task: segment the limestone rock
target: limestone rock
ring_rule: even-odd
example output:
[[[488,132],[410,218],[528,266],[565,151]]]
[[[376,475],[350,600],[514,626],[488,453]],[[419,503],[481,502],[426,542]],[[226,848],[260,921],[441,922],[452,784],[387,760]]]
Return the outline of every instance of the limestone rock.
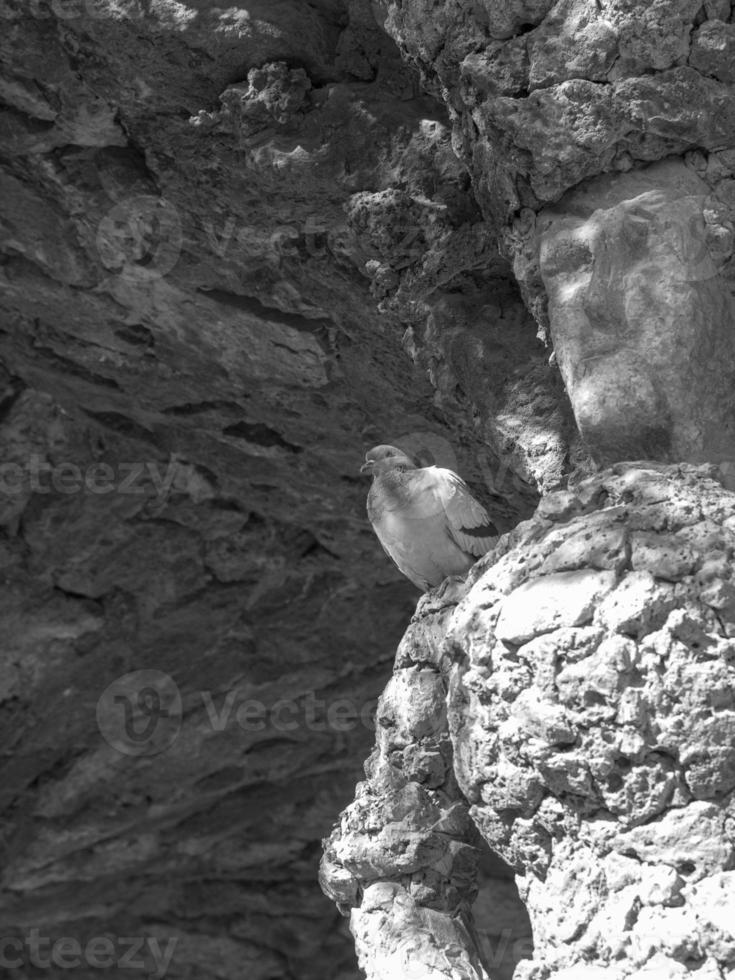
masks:
[[[733,24],[728,3],[701,4],[696,0],[660,0],[648,5],[592,0],[564,0],[558,4],[500,5],[456,1],[428,9],[423,0],[385,1],[385,26],[420,69],[425,84],[448,104],[455,143],[472,176],[480,209],[499,237],[542,335],[551,338],[585,448],[602,464],[632,458],[701,461],[731,459],[733,426],[732,339],[735,221],[732,181],[735,170],[735,97],[732,85]]]
[[[366,766],[367,781],[359,785],[355,801],[343,812],[340,823],[326,842],[321,868],[322,888],[349,914],[360,965],[371,980],[393,975],[441,978],[460,976],[486,980],[494,968],[514,966],[513,954],[507,950],[508,932],[495,939],[490,922],[478,935],[469,910],[481,884],[480,865],[482,841],[469,818],[467,805],[456,785],[445,715],[447,663],[439,656],[454,603],[433,606],[429,596],[422,603],[402,645],[421,648],[423,667],[399,661],[393,678],[380,698],[376,717],[377,745]],[[492,909],[494,894],[503,902],[502,911],[519,907],[517,896],[506,894],[507,875],[497,866],[484,878],[483,902]],[[443,761],[441,770],[416,767],[408,748]],[[516,942],[524,940],[523,923],[514,922]]]
[[[580,430],[599,458],[613,460],[626,453],[643,457],[718,461],[732,458],[735,409],[729,375],[712,372],[713,358],[723,364],[732,364],[735,353],[729,325],[735,313],[735,299],[720,271],[724,262],[710,244],[706,217],[711,198],[709,186],[681,162],[670,161],[620,175],[601,177],[572,192],[554,208],[544,210],[539,217],[540,268],[549,299],[548,308],[554,345]]]
[[[702,24],[694,34],[689,61],[691,65],[703,73],[710,75],[728,84],[735,84],[735,25],[725,23],[717,19],[711,19]],[[727,15],[723,9],[723,14]]]
[[[385,562],[364,520],[364,489],[355,476],[360,447],[388,439],[463,472],[509,534],[470,575],[461,608],[448,596],[424,600],[400,648],[363,786],[325,857],[324,887],[351,919],[366,969],[510,976],[532,980],[559,970],[688,975],[718,979],[733,959],[726,924],[732,837],[723,806],[734,786],[731,640],[735,631],[731,531],[707,478],[735,481],[732,454],[732,303],[735,182],[732,9],[727,0],[560,0],[312,0],[247,0],[236,6],[106,0],[6,0],[0,12],[0,235],[0,544],[5,841],[2,912],[19,936],[44,923],[52,937],[110,932],[177,941],[168,976],[354,978],[357,969],[343,922],[314,892],[314,849],[344,801],[372,737],[372,707],[416,598]],[[586,481],[596,464],[640,455],[721,463],[719,469],[665,471],[654,462]],[[538,957],[508,867],[490,853],[477,828],[525,872],[517,880],[536,922]],[[124,703],[142,732],[155,705],[170,713],[146,745],[126,743]],[[521,602],[546,590],[543,604],[525,618]],[[583,602],[569,601],[570,582],[589,585]],[[542,876],[573,894],[567,909]],[[485,920],[471,924],[475,888]]]
[[[435,722],[441,717],[421,671],[401,659],[378,712],[379,731],[395,732],[402,752],[407,738],[425,747],[428,736],[451,768],[444,784],[414,793],[411,830],[423,840],[431,837],[441,809],[451,802],[459,817],[450,832],[459,845],[472,842],[473,824],[489,846],[515,869],[519,890],[532,920],[534,947],[517,965],[514,980],[570,980],[724,976],[735,952],[732,915],[735,850],[731,822],[735,783],[735,628],[713,603],[712,582],[728,586],[735,556],[735,496],[721,486],[717,467],[619,465],[544,503],[535,517],[508,535],[472,570],[456,608],[425,603],[407,635],[428,644],[424,662],[437,664],[445,682],[449,741]],[[432,891],[422,891],[427,868],[402,863],[416,852],[406,823],[399,849],[384,841],[382,857],[355,874],[362,891],[351,897],[353,930],[367,976],[382,976],[398,954],[397,916],[421,976],[475,976],[486,904],[479,902],[471,925],[472,886],[465,890],[467,868],[432,851]],[[399,785],[408,785],[390,738],[380,734],[368,778],[326,846],[327,889],[343,894],[344,847],[372,856],[376,830]],[[454,968],[435,962],[432,942],[419,943],[419,912],[403,895],[418,895],[418,905],[446,914],[454,897],[466,934]],[[595,547],[595,531],[614,527],[639,544],[609,571],[584,566],[584,541],[593,563],[606,551]],[[557,551],[576,556],[580,570],[544,574],[545,561]],[[579,611],[563,599],[567,582],[576,582],[597,600],[579,601]],[[378,921],[370,889],[376,873],[385,876]],[[399,686],[413,721],[393,728],[391,719],[407,714],[394,701]],[[452,949],[459,933],[444,933],[441,916],[435,926]]]
[[[564,626],[578,626],[591,622],[595,608],[602,598],[615,587],[615,573],[582,570],[570,572],[562,572],[537,578],[518,587],[503,601],[496,627],[496,634],[500,640],[512,644],[521,645],[536,636]]]

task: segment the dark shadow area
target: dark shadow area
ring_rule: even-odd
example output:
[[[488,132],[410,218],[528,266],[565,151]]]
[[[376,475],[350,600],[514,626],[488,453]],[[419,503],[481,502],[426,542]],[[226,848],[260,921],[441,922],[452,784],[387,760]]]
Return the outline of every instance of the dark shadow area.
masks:
[[[476,931],[484,963],[494,980],[510,980],[519,961],[533,957],[533,941],[531,924],[526,908],[519,895],[512,870],[502,859],[485,844],[480,857],[478,896],[473,907]]]

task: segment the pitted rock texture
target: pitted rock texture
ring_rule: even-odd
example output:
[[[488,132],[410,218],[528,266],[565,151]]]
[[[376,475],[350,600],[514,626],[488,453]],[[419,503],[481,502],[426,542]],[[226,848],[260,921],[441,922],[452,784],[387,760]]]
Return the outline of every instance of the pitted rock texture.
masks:
[[[513,548],[483,573],[455,612],[447,641],[458,660],[448,704],[457,778],[475,822],[489,845],[513,865],[534,927],[535,958],[520,967],[515,977],[566,980],[578,974],[611,980],[648,975],[653,957],[662,975],[724,976],[732,966],[735,936],[720,914],[733,900],[735,845],[732,822],[735,781],[735,497],[722,489],[716,468],[622,466],[580,485],[577,491],[548,495],[535,518],[514,532]]]
[[[733,40],[730,4],[702,4],[697,0],[662,0],[646,6],[622,0],[561,0],[514,0],[510,3],[452,0],[438,5],[425,0],[376,0],[385,15],[385,26],[421,71],[427,84],[447,101],[455,121],[457,139],[471,163],[481,202],[503,224],[523,206],[534,208],[554,200],[586,178],[608,170],[622,170],[696,147],[717,152],[733,145],[734,101],[726,55]]]
[[[429,907],[449,911],[456,867],[432,854],[401,865],[409,832],[413,841],[429,842],[440,811],[415,808],[410,825],[393,824],[400,846],[374,835],[391,794],[408,780],[433,787],[428,761],[418,771],[405,762],[442,743],[441,787],[472,821],[491,850],[512,866],[532,923],[534,950],[517,964],[513,980],[622,980],[681,976],[727,978],[735,965],[735,936],[731,912],[735,895],[735,591],[732,575],[735,552],[735,496],[724,488],[719,467],[621,464],[570,489],[546,496],[534,517],[511,532],[471,571],[455,610],[438,620],[430,596],[423,602],[398,651],[395,676],[378,712],[384,726],[367,770],[369,777],[327,846],[329,881],[350,883],[338,900],[353,907],[353,926],[364,963],[375,965],[396,943],[360,925],[375,911],[367,900],[372,882],[390,875],[393,889],[416,890]],[[438,696],[429,709],[419,679],[427,663],[438,664],[447,684],[445,731]],[[435,872],[429,895],[415,886],[427,866]],[[480,948],[474,931],[463,956],[472,958]],[[435,976],[463,977],[445,964]],[[458,840],[471,841],[471,830],[462,824]],[[468,922],[468,892],[460,910]],[[408,711],[411,724],[395,724]],[[391,691],[404,690],[396,705]]]
[[[488,861],[481,839],[468,815],[468,806],[457,785],[446,715],[447,666],[443,640],[454,609],[454,601],[424,599],[398,649],[394,674],[379,700],[376,718],[376,746],[365,767],[366,780],[358,785],[355,800],[345,811],[326,845],[320,874],[324,890],[349,917],[360,964],[369,980],[398,976],[421,978],[510,978],[520,944],[527,955],[531,943],[517,895],[501,863]],[[479,907],[487,910],[486,922],[473,923],[471,907],[482,887]]]

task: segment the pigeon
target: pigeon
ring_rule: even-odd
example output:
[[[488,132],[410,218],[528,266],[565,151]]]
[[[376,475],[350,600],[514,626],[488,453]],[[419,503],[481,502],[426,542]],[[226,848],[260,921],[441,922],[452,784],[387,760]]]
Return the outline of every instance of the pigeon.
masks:
[[[384,550],[404,575],[424,592],[439,585],[448,577],[462,576],[497,542],[498,532],[484,507],[474,498],[465,482],[451,470],[435,466],[419,467],[404,451],[389,445],[379,445],[368,451],[360,472],[372,474],[373,480],[367,499],[368,518]]]

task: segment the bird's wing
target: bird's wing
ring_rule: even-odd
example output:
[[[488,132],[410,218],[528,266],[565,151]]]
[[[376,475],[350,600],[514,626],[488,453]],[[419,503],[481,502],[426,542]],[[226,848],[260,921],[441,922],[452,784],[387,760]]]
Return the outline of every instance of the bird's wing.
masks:
[[[479,557],[486,553],[497,540],[498,532],[485,509],[473,496],[469,488],[460,477],[451,470],[435,467],[436,488],[444,509],[447,522],[447,529],[451,537],[461,549],[471,555]]]

